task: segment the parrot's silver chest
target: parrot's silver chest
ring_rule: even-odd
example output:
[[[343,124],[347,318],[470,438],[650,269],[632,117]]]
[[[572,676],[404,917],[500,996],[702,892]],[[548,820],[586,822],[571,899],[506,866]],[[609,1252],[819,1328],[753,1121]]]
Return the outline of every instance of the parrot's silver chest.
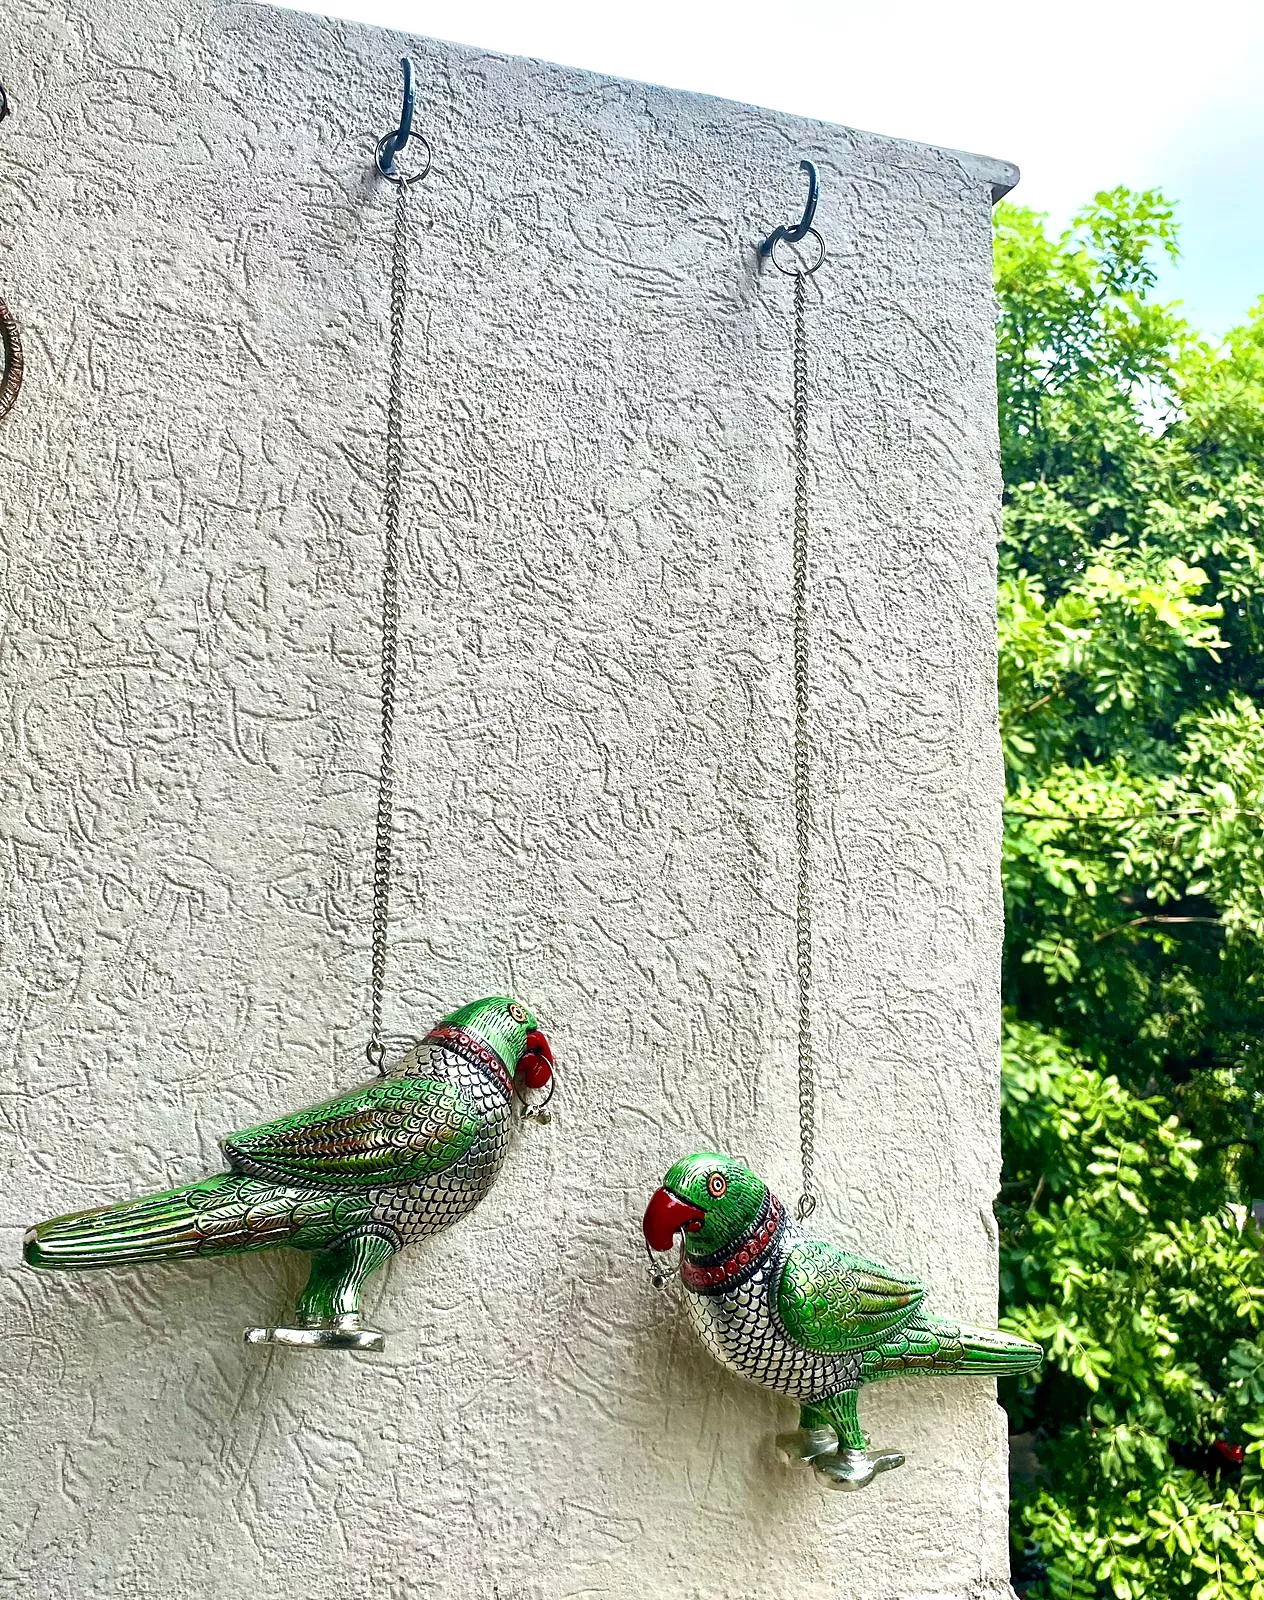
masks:
[[[858,1383],[860,1363],[855,1355],[818,1354],[805,1349],[789,1338],[776,1307],[786,1255],[798,1237],[798,1230],[788,1221],[777,1239],[773,1241],[752,1272],[725,1287],[704,1292],[687,1291],[686,1300],[691,1321],[704,1344],[718,1361],[745,1379],[802,1402],[826,1398]]]
[[[513,1120],[511,1094],[488,1069],[472,1063],[454,1051],[431,1044],[423,1075],[456,1087],[476,1114],[479,1129],[466,1152],[441,1172],[412,1183],[380,1190],[374,1206],[374,1220],[389,1225],[403,1245],[439,1231],[474,1208],[490,1190],[506,1157]]]

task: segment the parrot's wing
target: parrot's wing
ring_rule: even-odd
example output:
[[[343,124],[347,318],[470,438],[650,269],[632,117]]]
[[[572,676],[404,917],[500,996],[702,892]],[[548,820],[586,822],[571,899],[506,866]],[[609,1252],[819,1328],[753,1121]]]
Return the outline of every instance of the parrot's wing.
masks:
[[[861,1349],[878,1341],[905,1325],[915,1314],[925,1295],[924,1286],[914,1279],[900,1277],[875,1262],[851,1254],[826,1241],[806,1238],[793,1246],[787,1256],[778,1289],[778,1311],[788,1335],[801,1346],[816,1353],[841,1354]]]
[[[453,1086],[428,1079],[404,1078],[380,1081],[315,1106],[238,1133],[222,1141],[223,1152],[233,1170],[278,1181],[308,1185],[375,1186],[416,1180],[444,1170],[468,1149],[478,1130],[478,1114]]]

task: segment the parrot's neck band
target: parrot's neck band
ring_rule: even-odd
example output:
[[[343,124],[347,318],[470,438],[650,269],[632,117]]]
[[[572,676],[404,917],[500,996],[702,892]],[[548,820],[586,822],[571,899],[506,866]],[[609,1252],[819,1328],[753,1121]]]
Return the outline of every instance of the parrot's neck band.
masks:
[[[473,1064],[488,1070],[507,1095],[512,1099],[513,1086],[505,1065],[496,1052],[473,1034],[462,1028],[449,1024],[443,1024],[431,1030],[423,1043],[430,1045],[436,1045],[454,1052]]]
[[[784,1207],[770,1191],[764,1207],[751,1230],[741,1238],[714,1255],[694,1260],[686,1253],[681,1262],[681,1281],[686,1288],[696,1293],[711,1294],[723,1292],[753,1274],[777,1238],[785,1222]]]

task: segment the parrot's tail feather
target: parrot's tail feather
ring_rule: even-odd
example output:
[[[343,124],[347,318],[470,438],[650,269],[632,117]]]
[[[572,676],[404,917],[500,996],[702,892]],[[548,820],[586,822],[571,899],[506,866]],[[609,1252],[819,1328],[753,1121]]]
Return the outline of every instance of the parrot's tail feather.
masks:
[[[956,1369],[959,1373],[998,1376],[1013,1375],[1040,1367],[1045,1354],[1039,1345],[1000,1331],[961,1327],[963,1351]]]
[[[916,1318],[896,1335],[863,1353],[864,1377],[868,1381],[908,1374],[1006,1376],[1036,1369],[1043,1362],[1043,1352],[1038,1345],[1000,1331],[955,1324],[942,1319],[926,1316]]]
[[[24,1241],[24,1257],[29,1266],[51,1269],[91,1268],[210,1254],[282,1242],[295,1229],[292,1210],[260,1216],[260,1183],[236,1174],[220,1174],[180,1188],[82,1212],[57,1217],[30,1227]]]

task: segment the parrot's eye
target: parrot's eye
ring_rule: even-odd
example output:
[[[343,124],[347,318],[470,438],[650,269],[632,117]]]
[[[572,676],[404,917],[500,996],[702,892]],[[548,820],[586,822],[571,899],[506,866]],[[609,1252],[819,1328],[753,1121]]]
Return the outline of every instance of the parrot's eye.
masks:
[[[720,1198],[727,1192],[727,1179],[721,1172],[715,1172],[707,1179],[707,1189],[710,1196],[716,1199]]]
[[[515,1000],[508,1005],[508,1011],[511,1018],[517,1024],[525,1024],[527,1020],[527,1013],[524,1007]]]

